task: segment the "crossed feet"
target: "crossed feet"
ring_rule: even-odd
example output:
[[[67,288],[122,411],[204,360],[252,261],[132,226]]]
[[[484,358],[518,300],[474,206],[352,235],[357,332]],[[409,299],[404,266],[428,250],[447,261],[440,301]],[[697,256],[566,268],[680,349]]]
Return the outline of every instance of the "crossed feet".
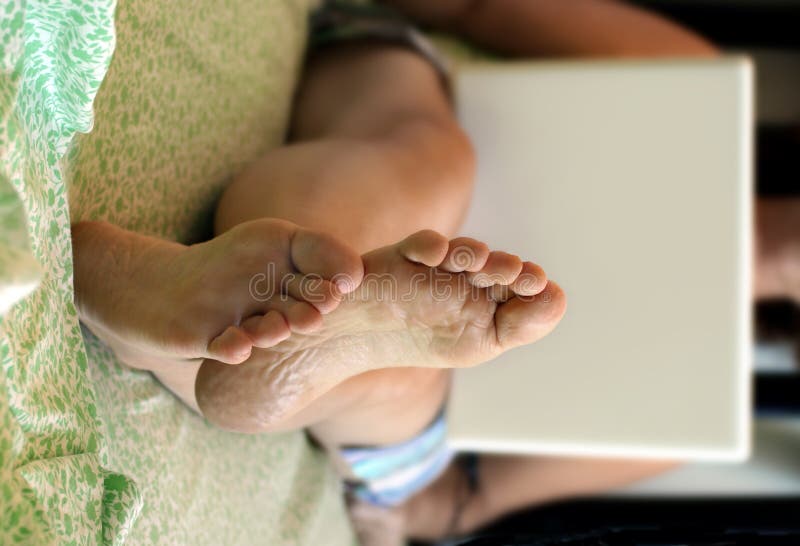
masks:
[[[360,256],[333,237],[280,220],[262,219],[244,223],[205,243],[186,247],[153,248],[134,264],[137,268],[136,287],[98,300],[115,302],[119,309],[99,309],[87,324],[116,351],[124,363],[157,371],[176,362],[202,363],[193,386],[197,405],[207,419],[224,428],[246,432],[272,430],[345,379],[372,370],[393,367],[459,368],[483,363],[514,347],[534,342],[551,332],[565,311],[565,298],[559,286],[547,280],[541,267],[504,252],[490,251],[485,244],[470,238],[447,239],[434,231],[421,231],[397,243]]]
[[[341,288],[334,305],[329,301],[311,328],[296,330],[287,319],[290,333],[259,318],[262,339],[282,341],[276,344],[254,343],[253,353],[243,364],[232,366],[213,360],[204,361],[196,381],[195,392],[199,408],[209,420],[221,427],[246,432],[260,432],[290,417],[336,385],[360,373],[387,367],[422,367],[451,368],[472,366],[490,360],[508,349],[536,341],[552,331],[565,310],[565,297],[558,286],[547,280],[541,267],[504,252],[490,251],[485,244],[470,238],[447,239],[434,231],[421,231],[398,243],[369,252],[362,257],[363,273],[353,268],[336,272],[336,265],[352,262],[339,256],[328,268],[300,269],[308,283],[317,274]],[[283,250],[298,264],[312,259],[306,251],[335,257],[334,249],[325,250],[323,238],[317,244],[298,249],[293,244]],[[283,310],[286,295],[269,302],[270,313]],[[314,296],[305,300],[315,306]]]

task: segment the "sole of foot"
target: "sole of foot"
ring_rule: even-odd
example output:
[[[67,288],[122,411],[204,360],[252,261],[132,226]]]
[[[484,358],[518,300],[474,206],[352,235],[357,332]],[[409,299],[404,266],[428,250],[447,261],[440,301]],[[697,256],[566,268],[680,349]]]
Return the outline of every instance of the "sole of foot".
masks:
[[[322,326],[312,333],[293,335],[273,347],[255,350],[245,363],[232,367],[210,359],[202,364],[194,388],[200,410],[213,423],[227,429],[253,433],[281,429],[281,424],[334,386],[351,377],[372,370],[394,367],[463,368],[483,363],[512,348],[537,341],[555,329],[567,306],[563,291],[535,264],[503,252],[490,250],[484,243],[466,237],[449,240],[434,231],[421,231],[396,244],[363,255],[364,276],[359,286],[343,298],[339,306],[325,317]]]

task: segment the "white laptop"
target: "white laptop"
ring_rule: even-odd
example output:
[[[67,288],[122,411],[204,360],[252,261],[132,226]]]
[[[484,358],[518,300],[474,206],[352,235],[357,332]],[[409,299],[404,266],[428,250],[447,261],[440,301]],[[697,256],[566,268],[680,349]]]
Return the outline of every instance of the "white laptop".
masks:
[[[513,453],[649,457],[703,460],[739,460],[748,456],[750,439],[752,156],[752,68],[745,58],[718,60],[615,61],[495,63],[463,66],[456,77],[456,100],[460,119],[476,147],[479,171],[473,205],[463,232],[538,263],[566,290],[568,312],[554,333],[536,344],[513,350],[486,364],[456,372],[448,410],[450,444],[457,449]]]

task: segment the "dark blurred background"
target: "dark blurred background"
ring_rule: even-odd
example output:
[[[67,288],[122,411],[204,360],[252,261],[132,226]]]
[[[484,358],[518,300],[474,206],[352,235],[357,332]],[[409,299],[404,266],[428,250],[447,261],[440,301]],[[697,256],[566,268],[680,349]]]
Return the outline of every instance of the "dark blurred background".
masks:
[[[503,544],[559,545],[776,544],[800,544],[800,355],[800,309],[791,302],[779,301],[756,305],[755,391],[755,412],[758,418],[754,433],[754,453],[752,459],[742,466],[689,465],[668,478],[655,480],[606,497],[566,502],[515,514],[474,537],[458,543],[473,546]],[[642,0],[634,3],[653,9],[700,32],[728,52],[748,54],[755,62],[757,83],[756,186],[758,195],[782,198],[800,195],[800,0]]]

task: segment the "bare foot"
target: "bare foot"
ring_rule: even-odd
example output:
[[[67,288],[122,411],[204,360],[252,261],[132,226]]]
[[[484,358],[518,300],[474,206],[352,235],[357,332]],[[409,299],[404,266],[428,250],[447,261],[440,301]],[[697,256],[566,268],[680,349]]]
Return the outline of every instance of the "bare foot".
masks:
[[[104,270],[103,275],[87,273],[75,276],[81,285],[76,292],[82,319],[92,331],[111,346],[123,362],[134,367],[169,372],[171,363],[210,358],[230,364],[241,363],[249,357],[254,347],[271,347],[288,338],[292,332],[311,332],[322,325],[322,316],[338,306],[344,294],[357,286],[363,273],[361,258],[355,251],[328,235],[301,228],[284,220],[262,219],[244,223],[205,243],[187,246],[134,234],[107,224],[94,224],[72,229],[77,245],[87,248],[97,239],[98,254],[83,256],[80,267]],[[334,284],[337,276],[350,280],[348,285]]]
[[[399,243],[363,255],[365,279],[325,320],[323,327],[313,334],[298,334],[269,349],[255,351],[247,362],[233,368],[208,359],[201,367],[195,385],[196,398],[204,415],[212,422],[224,428],[246,432],[272,430],[334,386],[352,376],[375,369],[394,367],[429,367],[446,368],[467,367],[490,360],[506,350],[538,340],[554,328],[565,311],[565,298],[559,287],[547,279],[539,266],[502,252],[490,252],[484,243],[461,237],[450,242],[438,233],[423,230]]]

